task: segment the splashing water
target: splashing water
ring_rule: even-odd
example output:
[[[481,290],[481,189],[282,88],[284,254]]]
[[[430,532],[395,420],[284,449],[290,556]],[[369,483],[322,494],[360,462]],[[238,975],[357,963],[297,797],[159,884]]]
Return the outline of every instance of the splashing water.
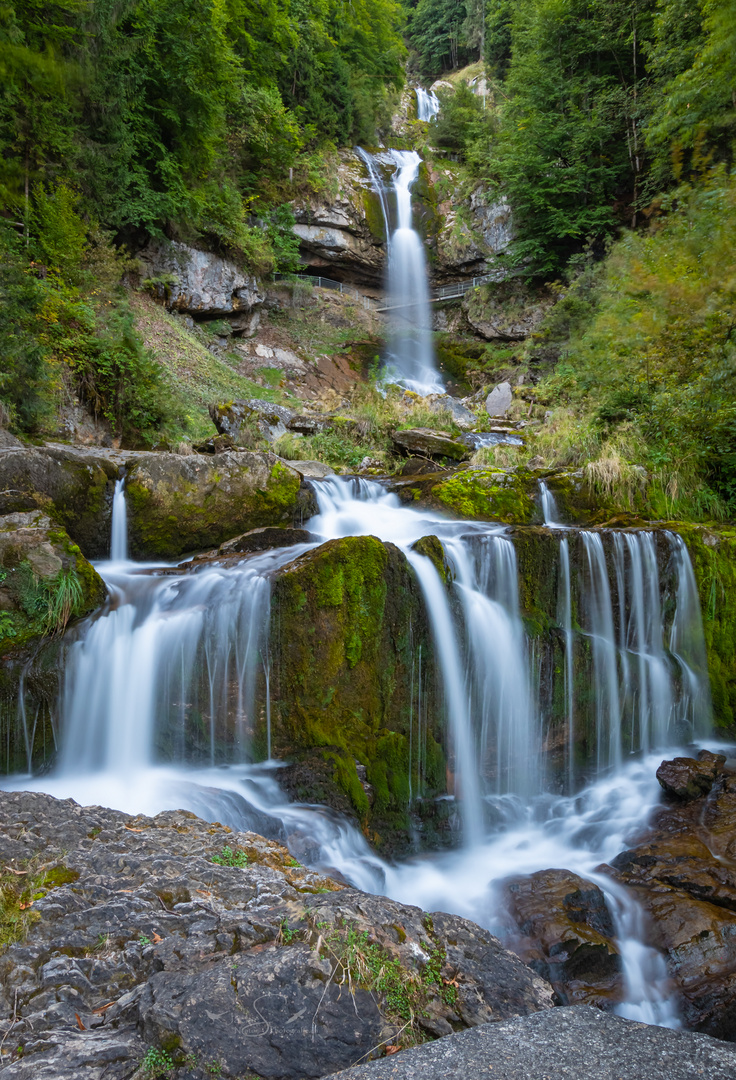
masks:
[[[419,121],[428,122],[432,120],[440,111],[440,101],[434,91],[427,91],[420,87],[415,88],[417,100],[417,117]]]

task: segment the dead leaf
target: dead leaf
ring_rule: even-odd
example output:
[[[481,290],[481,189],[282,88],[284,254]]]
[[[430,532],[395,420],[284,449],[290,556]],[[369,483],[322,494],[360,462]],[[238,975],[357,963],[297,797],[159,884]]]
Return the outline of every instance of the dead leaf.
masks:
[[[136,828],[125,824],[124,828],[129,831],[140,833],[144,832],[145,830],[141,828]]]
[[[93,1010],[93,1015],[100,1015],[106,1011],[116,1003],[114,1002],[110,1002],[102,1006],[98,1007]]]
[[[21,910],[25,910],[33,906],[33,900],[30,901],[26,903],[19,903],[19,909]]]
[[[29,871],[24,871],[15,869],[9,866],[4,866],[4,870],[18,876],[27,875]]]
[[[386,1055],[388,1056],[397,1053],[401,1048],[397,1045],[391,1044],[386,1046]]]
[[[163,940],[162,936],[161,936],[155,932],[154,932],[152,937],[152,941],[155,943],[159,943]]]
[[[75,1013],[75,1016],[79,1029],[83,1031],[87,1030],[80,1017],[78,1013]]]

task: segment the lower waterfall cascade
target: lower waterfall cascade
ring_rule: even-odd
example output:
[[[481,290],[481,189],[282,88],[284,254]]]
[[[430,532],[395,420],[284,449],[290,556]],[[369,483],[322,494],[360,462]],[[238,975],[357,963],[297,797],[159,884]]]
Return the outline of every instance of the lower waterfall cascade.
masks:
[[[39,790],[140,814],[181,807],[239,828],[262,828],[277,819],[301,858],[338,871],[355,886],[408,903],[462,914],[507,939],[510,935],[497,887],[509,875],[563,866],[596,882],[605,894],[614,919],[627,989],[622,1015],[676,1027],[663,958],[642,943],[641,914],[630,894],[596,869],[623,849],[628,835],[657,803],[656,753],[712,734],[700,608],[687,549],[679,536],[669,531],[572,529],[548,523],[559,549],[558,604],[567,743],[562,762],[551,768],[545,754],[546,722],[536,655],[520,614],[517,556],[512,532],[501,525],[457,520],[404,506],[377,481],[332,477],[314,483],[320,513],[306,523],[314,542],[267,551],[231,564],[212,562],[197,567],[126,562],[123,482],[115,491],[112,561],[97,565],[110,593],[103,608],[79,626],[66,650],[64,685],[54,729],[60,749],[53,770],[42,776],[7,776],[3,788]],[[269,677],[270,575],[329,539],[372,535],[403,550],[416,575],[426,607],[441,676],[454,778],[463,842],[456,850],[389,863],[375,853],[355,826],[322,807],[288,803],[278,785],[279,763],[271,760]],[[573,648],[588,654],[595,729],[585,766],[575,760],[574,734],[582,720],[573,687]],[[418,695],[411,728],[410,799],[422,793],[422,703]],[[434,535],[442,542],[452,584],[446,585],[432,559],[412,548],[417,539]],[[209,722],[194,741],[186,718],[195,706]],[[254,744],[256,717],[266,715],[266,742]],[[575,549],[581,571],[574,582],[571,567]]]

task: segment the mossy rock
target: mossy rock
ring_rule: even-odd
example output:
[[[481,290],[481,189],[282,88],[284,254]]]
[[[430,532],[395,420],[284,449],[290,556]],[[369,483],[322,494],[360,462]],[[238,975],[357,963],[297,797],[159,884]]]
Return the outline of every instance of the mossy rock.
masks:
[[[497,521],[508,524],[527,524],[539,519],[539,510],[537,502],[538,486],[535,476],[526,470],[504,470],[485,468],[469,468],[456,473],[432,487],[431,494],[442,506],[461,517],[477,520]]]
[[[435,678],[431,638],[419,584],[402,551],[371,536],[332,540],[283,568],[273,578],[271,644],[271,723],[272,751],[276,757],[313,762],[307,771],[320,789],[331,783],[341,793],[328,801],[336,807],[346,799],[371,839],[390,845],[408,830],[409,792],[418,793],[416,714],[421,673],[424,761],[422,777],[426,795],[436,794],[444,789],[444,723]],[[356,772],[355,759],[364,765],[375,797],[368,796]],[[322,753],[325,763],[315,768],[315,753]]]
[[[103,452],[60,446],[4,452],[0,457],[0,514],[42,509],[66,530],[88,558],[103,558],[109,550],[112,498],[115,482],[119,474],[119,465]]]
[[[209,457],[158,453],[140,454],[133,460],[126,481],[130,551],[136,557],[174,558],[186,552],[217,546],[231,538],[255,528],[291,524],[299,512],[300,475],[271,453],[232,452]]]

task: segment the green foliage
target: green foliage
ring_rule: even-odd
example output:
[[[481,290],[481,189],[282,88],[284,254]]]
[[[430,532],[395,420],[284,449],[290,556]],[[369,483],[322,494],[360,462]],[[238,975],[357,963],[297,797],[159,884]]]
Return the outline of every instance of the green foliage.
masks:
[[[418,0],[415,9],[410,12],[409,39],[413,47],[419,55],[420,70],[424,76],[435,78],[445,70],[462,66],[470,56],[466,32],[466,22],[468,14],[466,0]]]
[[[680,189],[670,201],[668,214],[655,220],[648,233],[627,232],[614,246],[597,280],[595,303],[590,302],[590,281],[584,287],[589,299],[575,300],[575,285],[569,291],[569,339],[561,348],[564,360],[537,391],[539,398],[568,404],[587,422],[571,419],[571,438],[578,443],[591,422],[597,430],[598,449],[590,477],[610,493],[616,488],[622,501],[660,516],[702,519],[736,511],[736,359],[733,330],[736,320],[736,179],[716,169],[704,183]],[[630,466],[645,465],[649,477],[641,493]],[[558,320],[559,341],[564,337],[562,320]]]
[[[174,1062],[170,1054],[166,1051],[153,1047],[149,1047],[141,1063],[140,1067],[143,1074],[149,1080],[159,1080],[168,1079],[172,1074],[174,1067]]]
[[[247,853],[241,850],[235,851],[229,846],[224,846],[220,855],[213,855],[212,862],[216,864],[233,868],[245,868],[248,863],[248,858]]]

